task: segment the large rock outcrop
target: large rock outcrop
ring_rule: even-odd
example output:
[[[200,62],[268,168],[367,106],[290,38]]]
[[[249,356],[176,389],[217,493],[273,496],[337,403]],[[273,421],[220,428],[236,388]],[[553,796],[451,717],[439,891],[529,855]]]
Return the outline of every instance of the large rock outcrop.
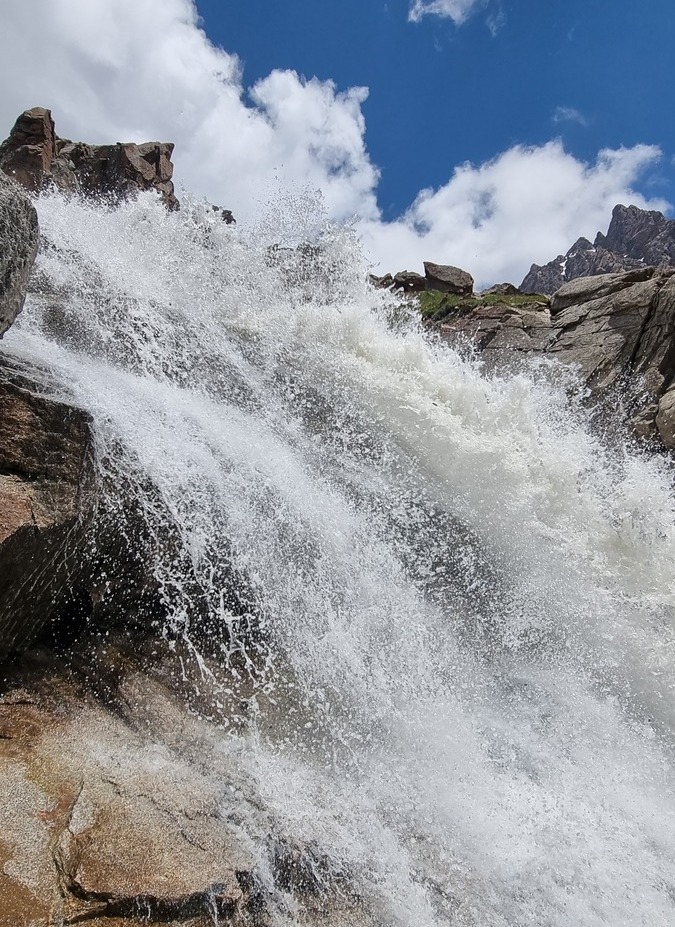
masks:
[[[576,280],[562,287],[551,301],[552,339],[547,348],[548,353],[567,363],[575,364],[594,393],[601,392],[612,386],[626,373],[641,375],[651,397],[658,398],[670,383],[675,371],[675,269],[657,272],[652,267],[641,270]]]
[[[582,277],[611,273],[651,266],[660,267],[675,265],[675,220],[667,220],[660,212],[643,210],[633,205],[629,206],[617,205],[614,209],[607,234],[597,233],[594,243],[583,237],[578,239],[565,255],[560,255],[544,266],[533,264],[521,285],[523,292],[552,294],[567,282]]]
[[[9,327],[23,307],[29,275],[37,252],[39,235],[38,230],[37,213],[29,198],[19,186],[0,172],[0,338]]]
[[[57,137],[50,110],[36,106],[19,116],[9,136],[0,146],[0,168],[31,192],[37,192],[51,185],[68,192],[103,195],[114,199],[128,196],[143,190],[156,190],[169,208],[176,208],[179,204],[174,192],[172,155],[174,146],[169,142],[121,143],[105,145],[91,145]]]
[[[96,927],[213,927],[214,923],[239,927],[271,927],[287,920],[288,907],[272,880],[302,913],[297,921],[308,927],[375,927],[379,924],[341,870],[332,865],[319,848],[293,838],[264,801],[244,755],[231,747],[237,742],[189,708],[176,682],[176,657],[161,640],[84,635],[65,660],[44,649],[35,651],[25,663],[5,668],[0,685],[0,920],[0,927],[45,927],[80,924]],[[230,731],[247,727],[245,689],[217,694]],[[209,677],[199,677],[205,707],[216,693],[205,691]]]
[[[451,301],[438,307],[431,319],[444,339],[455,345],[468,343],[481,350],[487,359],[496,364],[510,363],[518,355],[535,353],[544,354],[576,368],[594,396],[601,397],[631,379],[632,389],[625,411],[635,431],[643,437],[658,438],[670,449],[675,446],[675,269],[642,268],[635,270],[578,279],[565,284],[549,301],[535,297],[487,295],[468,301]]]
[[[473,291],[474,281],[472,276],[467,272],[457,267],[450,265],[442,265],[431,262],[425,261],[424,265],[427,289],[451,293],[459,295],[470,295]]]
[[[644,210],[632,205],[627,207],[618,204],[613,210],[611,222],[606,236],[598,232],[594,245],[620,256],[624,255],[628,258],[646,265],[663,266],[675,265],[675,220],[667,220],[661,212]]]
[[[82,607],[77,583],[83,565],[82,536],[93,502],[90,485],[92,438],[89,418],[83,411],[17,385],[4,367],[0,372],[0,661],[12,653],[26,650],[51,620],[60,615],[66,620]]]
[[[234,801],[230,784],[234,770],[218,758],[217,751],[204,752],[215,775],[204,773],[189,755],[207,731],[160,682],[144,675],[132,658],[90,640],[86,649],[74,657],[96,673],[114,675],[113,712],[92,697],[92,685],[84,698],[78,676],[63,660],[49,658],[48,681],[41,677],[45,667],[14,670],[6,679],[0,699],[0,786],[4,795],[0,812],[0,927],[78,923],[133,924],[184,923],[190,927],[207,927],[222,920],[249,925],[255,893],[254,860],[239,829],[226,818],[235,803],[241,816],[248,810],[238,781],[239,802]]]

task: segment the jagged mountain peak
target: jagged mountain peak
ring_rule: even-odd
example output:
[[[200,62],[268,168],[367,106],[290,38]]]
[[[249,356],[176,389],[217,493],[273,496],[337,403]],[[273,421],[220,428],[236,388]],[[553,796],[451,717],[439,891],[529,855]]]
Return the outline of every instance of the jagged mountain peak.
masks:
[[[638,254],[654,252],[654,243],[658,240],[660,244],[662,239],[672,242],[670,259],[675,255],[675,221],[666,219],[661,212],[650,210],[643,210],[633,205],[627,207],[620,204],[614,207],[609,228],[606,236],[598,232],[595,244],[618,253],[625,253],[637,258]]]
[[[642,266],[675,266],[675,220],[665,218],[661,212],[642,209],[634,205],[617,204],[612,211],[612,217],[606,234],[598,232],[593,243],[581,236],[564,255],[560,255],[544,266],[533,264],[520,287],[524,292],[552,294],[565,283],[576,278],[633,269]]]

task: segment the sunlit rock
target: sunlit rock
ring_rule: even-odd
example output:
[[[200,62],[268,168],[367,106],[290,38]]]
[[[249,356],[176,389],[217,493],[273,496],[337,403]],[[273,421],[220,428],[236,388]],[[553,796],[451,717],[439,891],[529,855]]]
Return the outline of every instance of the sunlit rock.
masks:
[[[35,924],[89,922],[97,918],[129,918],[131,923],[160,923],[168,917],[206,927],[219,917],[250,923],[247,912],[254,887],[254,860],[237,832],[223,816],[223,793],[228,791],[226,766],[221,762],[214,777],[207,776],[185,756],[144,736],[97,704],[81,700],[77,687],[60,675],[57,661],[53,661],[51,687],[41,684],[34,691],[12,684],[0,701],[0,786],[4,795],[0,815],[0,920],[13,913],[17,923]],[[153,704],[153,686],[146,691],[144,705]],[[155,717],[160,718],[162,709],[154,706]],[[178,714],[185,725],[188,717]]]
[[[457,267],[449,265],[442,265],[431,262],[425,261],[424,265],[426,282],[426,288],[458,295],[472,295],[474,282],[473,277],[467,272]]]
[[[105,145],[90,145],[59,138],[55,133],[54,124],[50,110],[36,106],[19,116],[9,136],[0,146],[0,168],[28,190],[35,192],[52,185],[66,192],[78,191],[90,195],[105,195],[114,198],[125,197],[144,190],[156,190],[168,208],[177,208],[179,204],[174,192],[172,155],[174,146],[169,142],[121,143]]]

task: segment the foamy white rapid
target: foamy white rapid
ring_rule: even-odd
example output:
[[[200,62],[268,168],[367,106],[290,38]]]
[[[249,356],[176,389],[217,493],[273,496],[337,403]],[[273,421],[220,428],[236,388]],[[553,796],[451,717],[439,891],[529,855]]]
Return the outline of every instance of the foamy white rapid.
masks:
[[[111,212],[46,196],[38,204],[44,242],[33,296],[0,345],[3,353],[48,366],[56,385],[94,415],[101,469],[113,504],[116,485],[153,526],[165,520],[177,527],[180,546],[155,567],[167,600],[169,632],[196,642],[201,621],[221,646],[223,666],[235,650],[245,653],[256,686],[246,733],[218,734],[241,742],[243,760],[276,820],[351,882],[389,926],[669,927],[675,923],[675,654],[673,628],[675,517],[671,467],[624,449],[604,448],[570,395],[571,376],[541,364],[528,374],[494,377],[426,336],[412,319],[365,284],[366,269],[350,231],[318,226],[316,215],[283,203],[284,233],[301,242],[311,231],[320,252],[268,251],[276,231],[245,237],[196,204],[171,215],[149,197]],[[235,609],[225,588],[235,574],[246,587],[245,606]]]

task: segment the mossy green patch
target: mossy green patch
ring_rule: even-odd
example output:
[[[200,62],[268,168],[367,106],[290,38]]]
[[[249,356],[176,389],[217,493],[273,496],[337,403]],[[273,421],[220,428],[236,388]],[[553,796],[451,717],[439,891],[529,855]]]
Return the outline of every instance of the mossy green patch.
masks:
[[[446,315],[454,311],[467,312],[480,306],[487,306],[502,305],[517,308],[523,308],[548,305],[548,298],[537,294],[518,294],[514,295],[494,294],[463,296],[432,290],[427,290],[417,295],[419,310],[424,318],[430,319]]]

